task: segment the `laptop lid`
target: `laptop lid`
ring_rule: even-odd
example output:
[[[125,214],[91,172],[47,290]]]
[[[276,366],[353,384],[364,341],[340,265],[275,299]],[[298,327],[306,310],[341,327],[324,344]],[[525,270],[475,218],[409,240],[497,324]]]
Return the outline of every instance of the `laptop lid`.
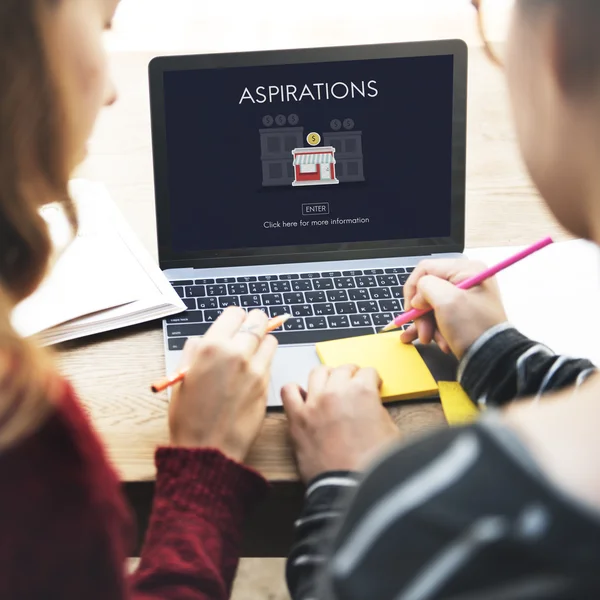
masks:
[[[194,267],[198,268],[389,257],[464,251],[467,64],[467,47],[461,40],[238,53],[157,57],[149,65],[156,209],[160,268]]]

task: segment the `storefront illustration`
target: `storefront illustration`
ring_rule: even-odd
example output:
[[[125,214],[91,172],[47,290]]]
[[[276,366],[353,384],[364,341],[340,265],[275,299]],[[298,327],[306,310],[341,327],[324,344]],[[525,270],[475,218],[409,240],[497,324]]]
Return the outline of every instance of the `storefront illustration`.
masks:
[[[338,184],[339,180],[336,177],[335,167],[336,163],[335,155],[336,149],[332,146],[326,146],[322,147],[297,148],[292,150],[294,173],[295,177],[292,186],[324,185],[333,184]]]

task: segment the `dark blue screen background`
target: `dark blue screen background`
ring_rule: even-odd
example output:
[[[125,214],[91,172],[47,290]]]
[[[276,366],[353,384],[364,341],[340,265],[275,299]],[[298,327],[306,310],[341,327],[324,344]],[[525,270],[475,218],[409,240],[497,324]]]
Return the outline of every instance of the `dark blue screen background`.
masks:
[[[450,237],[453,86],[453,56],[407,58],[166,72],[164,76],[172,246],[176,253],[225,249],[439,237]],[[328,131],[331,119],[353,118],[356,130],[361,130],[365,181],[322,186],[292,187],[262,187],[260,131],[264,115],[297,114],[306,133]],[[379,95],[373,98],[355,98],[263,104],[239,103],[244,87],[295,84],[298,88],[316,82],[357,82],[375,80]],[[361,224],[265,229],[264,221],[293,221],[329,218],[353,219],[368,218],[370,222]],[[302,217],[301,204],[328,201],[331,210],[328,217]]]

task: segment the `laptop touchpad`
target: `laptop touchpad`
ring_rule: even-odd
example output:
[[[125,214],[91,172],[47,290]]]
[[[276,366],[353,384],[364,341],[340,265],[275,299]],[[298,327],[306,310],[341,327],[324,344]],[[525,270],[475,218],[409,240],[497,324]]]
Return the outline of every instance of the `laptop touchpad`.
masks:
[[[281,397],[280,392],[282,387],[288,383],[296,383],[306,388],[310,371],[316,366],[320,364],[314,345],[308,345],[304,346],[285,346],[279,348],[274,359],[273,363],[268,405],[271,406],[281,406]]]

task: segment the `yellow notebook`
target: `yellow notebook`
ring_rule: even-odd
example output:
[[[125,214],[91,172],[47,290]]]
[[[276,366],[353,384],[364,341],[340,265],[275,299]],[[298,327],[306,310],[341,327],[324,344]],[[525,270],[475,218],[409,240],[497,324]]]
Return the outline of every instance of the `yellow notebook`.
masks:
[[[478,418],[480,411],[468,396],[458,382],[443,382],[439,381],[439,393],[442,406],[446,419],[449,425],[462,425],[473,421]]]
[[[365,336],[318,343],[316,349],[321,362],[327,366],[336,367],[345,364],[354,364],[360,367],[372,367],[377,370],[383,382],[381,393],[383,401],[407,400],[435,396],[439,387],[416,348],[411,344],[403,344],[400,340],[400,336],[394,333]]]

